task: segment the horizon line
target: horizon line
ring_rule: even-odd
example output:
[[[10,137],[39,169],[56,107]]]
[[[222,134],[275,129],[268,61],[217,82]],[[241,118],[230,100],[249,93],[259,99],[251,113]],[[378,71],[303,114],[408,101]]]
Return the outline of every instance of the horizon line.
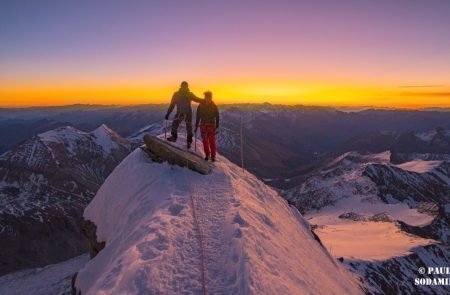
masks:
[[[309,104],[300,104],[278,103],[263,102],[259,103],[253,102],[241,102],[237,103],[221,103],[220,106],[247,105],[263,105],[276,106],[299,107],[310,107],[327,108],[338,109],[342,108],[347,109],[373,109],[396,110],[418,110],[441,109],[450,109],[450,106],[403,106],[396,107],[394,106],[387,106],[365,105],[331,105]],[[11,105],[0,106],[0,110],[3,109],[26,109],[49,108],[53,108],[84,107],[112,107],[110,108],[149,106],[161,106],[168,105],[169,102],[165,103],[155,103],[133,104],[100,104],[102,103],[93,104],[79,103],[55,105],[28,105],[24,106],[20,105],[19,106]]]

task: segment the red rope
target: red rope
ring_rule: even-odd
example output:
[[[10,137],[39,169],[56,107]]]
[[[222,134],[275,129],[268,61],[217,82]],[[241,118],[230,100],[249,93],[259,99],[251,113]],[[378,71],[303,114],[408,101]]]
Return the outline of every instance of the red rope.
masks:
[[[191,200],[193,216],[195,226],[198,232],[198,237],[200,249],[201,270],[202,287],[203,293],[205,295],[207,294],[206,281],[206,265],[204,255],[204,246],[203,235],[197,215],[196,210],[193,193],[191,192],[190,196]]]

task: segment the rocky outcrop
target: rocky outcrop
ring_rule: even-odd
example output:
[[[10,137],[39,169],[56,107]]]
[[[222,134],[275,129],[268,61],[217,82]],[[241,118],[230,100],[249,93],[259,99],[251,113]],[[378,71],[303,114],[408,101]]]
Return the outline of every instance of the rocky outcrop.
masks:
[[[400,227],[403,231],[425,238],[433,239],[441,241],[447,245],[449,245],[450,239],[449,235],[450,219],[450,213],[445,210],[446,206],[441,205],[438,211],[438,213],[434,220],[428,225],[422,227],[416,226],[412,226],[403,222],[399,222]]]
[[[389,197],[394,196],[398,201],[429,202],[446,203],[450,201],[450,192],[448,183],[446,183],[443,175],[448,175],[449,168],[449,163],[444,162],[433,171],[425,173],[418,173],[405,170],[391,165],[377,164],[372,164],[368,165],[362,175],[369,178],[376,186],[378,190],[378,194],[381,199],[389,204]]]
[[[409,255],[394,258],[383,261],[345,261],[349,266],[363,277],[370,287],[369,290],[371,294],[448,294],[448,286],[444,285],[435,285],[431,286],[416,284],[414,278],[444,278],[448,276],[444,275],[434,275],[420,274],[419,270],[422,266],[426,269],[429,267],[439,267],[448,266],[450,262],[450,258],[448,254],[450,250],[448,246],[435,244],[413,249],[413,253]]]
[[[97,239],[97,226],[92,222],[83,218],[82,217],[79,223],[81,233],[82,233],[87,245],[91,259],[95,257],[101,250],[103,250],[106,245],[106,242],[99,242]],[[75,284],[78,272],[73,275],[71,282],[71,295],[78,295],[82,293],[76,289]]]
[[[97,236],[96,232],[97,230],[97,226],[92,222],[83,218],[80,222],[80,228],[83,235],[86,240],[90,255],[91,259],[95,257],[105,246],[107,242],[100,242],[97,240]]]
[[[186,167],[201,174],[207,175],[211,173],[211,167],[197,155],[186,151],[181,149],[162,140],[154,136],[149,135],[145,135],[144,140],[148,153],[154,161],[161,162],[167,161],[169,163],[173,165],[177,165],[182,167]]]

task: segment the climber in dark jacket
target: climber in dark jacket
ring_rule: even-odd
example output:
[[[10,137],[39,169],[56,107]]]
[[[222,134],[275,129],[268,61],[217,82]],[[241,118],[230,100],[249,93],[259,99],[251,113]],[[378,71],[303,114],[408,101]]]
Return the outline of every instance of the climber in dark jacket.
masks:
[[[216,132],[219,127],[219,123],[220,119],[218,109],[216,105],[212,100],[212,92],[204,92],[205,98],[203,102],[199,105],[197,109],[195,133],[200,125],[200,130],[202,138],[205,155],[206,162],[211,155],[211,161],[215,161],[216,153],[216,140],[215,136]]]
[[[187,132],[187,147],[190,148],[192,141],[193,136],[192,127],[192,112],[191,103],[192,101],[200,103],[204,100],[197,97],[189,90],[188,83],[185,81],[183,81],[178,91],[174,93],[166,115],[164,119],[168,120],[171,113],[176,105],[177,111],[172,124],[171,132],[171,136],[167,140],[174,142],[177,140],[177,131],[180,124],[185,121]]]

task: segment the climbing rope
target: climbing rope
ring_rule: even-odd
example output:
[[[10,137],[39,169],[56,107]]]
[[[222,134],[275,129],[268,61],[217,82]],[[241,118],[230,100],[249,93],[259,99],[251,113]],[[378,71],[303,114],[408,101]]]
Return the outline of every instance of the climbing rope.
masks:
[[[207,293],[206,282],[206,265],[204,251],[205,253],[204,246],[204,237],[202,229],[199,222],[195,204],[194,195],[192,191],[191,187],[189,187],[192,210],[194,222],[194,224],[198,233],[198,238],[200,249],[200,256],[201,264],[200,266],[201,270],[202,290],[204,295],[208,294]]]

